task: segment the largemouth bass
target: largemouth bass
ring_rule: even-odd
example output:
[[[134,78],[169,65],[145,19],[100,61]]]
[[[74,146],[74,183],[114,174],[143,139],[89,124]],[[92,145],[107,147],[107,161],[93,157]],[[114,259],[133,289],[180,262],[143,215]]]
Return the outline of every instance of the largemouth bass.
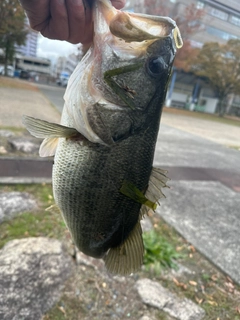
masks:
[[[39,138],[44,138],[40,150],[40,156],[51,156],[55,154],[53,169],[53,191],[57,209],[61,212],[75,244],[84,254],[97,258],[103,258],[110,273],[126,275],[138,270],[142,263],[144,251],[140,221],[150,208],[154,210],[159,199],[163,196],[162,189],[168,180],[163,170],[152,168],[155,146],[158,133],[161,114],[173,62],[177,50],[182,44],[179,31],[174,21],[169,18],[123,12],[115,9],[108,0],[99,0],[94,3],[93,21],[94,25],[94,37],[92,45],[71,76],[65,94],[65,102],[60,125],[25,116],[23,122],[31,134]]]

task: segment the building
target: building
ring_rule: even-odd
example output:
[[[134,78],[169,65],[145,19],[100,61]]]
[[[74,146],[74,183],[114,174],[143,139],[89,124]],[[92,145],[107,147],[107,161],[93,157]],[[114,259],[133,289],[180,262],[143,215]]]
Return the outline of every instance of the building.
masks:
[[[59,77],[62,72],[68,73],[70,76],[76,67],[80,59],[79,59],[77,54],[72,53],[66,57],[65,56],[61,57],[58,58],[54,69],[54,73],[55,77]]]
[[[24,56],[35,57],[37,56],[38,35],[38,32],[31,29],[27,20],[26,18],[26,20],[25,27],[28,32],[28,35],[27,33],[25,44],[20,46],[16,46],[16,51],[20,54]]]
[[[157,1],[152,1],[154,6],[157,8],[159,2],[159,7],[164,11],[162,15],[167,15],[174,19],[181,19],[184,15],[186,8],[192,4],[195,5],[196,9],[200,9],[204,10],[204,14],[200,21],[191,21],[192,24],[199,24],[199,29],[195,34],[191,34],[189,38],[193,46],[201,47],[206,42],[210,42],[217,41],[215,42],[225,43],[232,38],[240,38],[240,4],[239,0],[229,0],[226,4],[226,1],[222,0],[166,0],[168,1],[159,0]],[[147,12],[148,8],[144,6],[145,0],[133,0],[128,3],[129,7],[133,6],[135,12]],[[158,15],[160,14],[156,9]]]
[[[17,54],[15,59],[16,63],[15,68],[18,70],[23,70],[28,72],[32,72],[38,74],[43,74],[50,75],[51,71],[51,61],[48,59],[44,58],[32,57],[28,56],[24,56]]]
[[[186,9],[191,3],[195,4],[196,8],[204,10],[204,14],[201,21],[196,21],[200,26],[199,30],[194,34],[190,35],[190,39],[193,46],[201,47],[204,43],[209,42],[213,42],[226,43],[228,40],[240,38],[240,2],[237,0],[231,0],[227,2],[222,0],[201,0],[199,1],[183,0],[177,1],[173,5],[173,10],[172,8],[173,15],[177,14],[179,16],[183,15]],[[194,21],[190,23],[194,23]]]
[[[201,20],[189,22],[193,25],[197,24],[198,28],[197,32],[190,34],[187,39],[193,47],[201,48],[205,42],[216,42],[224,44],[231,39],[240,39],[240,4],[239,0],[230,0],[226,1],[222,0],[170,0],[166,1],[160,0],[156,1],[138,0],[132,0],[127,2],[129,7],[133,7],[135,12],[140,12],[147,13],[149,9],[145,4],[152,5],[161,8],[163,12],[156,11],[158,15],[167,15],[176,20],[183,18],[186,10],[191,4],[195,5],[196,9],[200,9],[205,10]],[[174,69],[167,96],[166,103],[168,106],[183,107],[193,110],[203,111],[213,113],[216,111],[218,100],[213,90],[202,80],[191,74],[186,73],[181,70]],[[231,97],[232,104],[236,110],[236,114],[240,114],[240,100],[239,96]]]

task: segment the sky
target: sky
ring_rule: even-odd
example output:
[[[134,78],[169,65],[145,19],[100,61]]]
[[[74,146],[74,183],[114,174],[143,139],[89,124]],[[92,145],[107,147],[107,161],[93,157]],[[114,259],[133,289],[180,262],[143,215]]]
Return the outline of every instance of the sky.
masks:
[[[77,49],[78,45],[74,45],[69,43],[65,41],[51,40],[42,36],[40,33],[38,39],[38,43],[37,56],[39,57],[46,58],[50,59],[53,63],[56,61],[59,56],[68,56],[69,54],[77,52]]]

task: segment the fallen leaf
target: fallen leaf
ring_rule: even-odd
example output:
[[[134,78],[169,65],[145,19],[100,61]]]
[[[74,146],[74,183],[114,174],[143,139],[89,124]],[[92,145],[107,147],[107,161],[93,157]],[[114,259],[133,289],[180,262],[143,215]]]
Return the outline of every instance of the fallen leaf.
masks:
[[[189,248],[192,252],[196,252],[196,250],[194,246],[192,245],[190,245]]]
[[[173,282],[179,287],[183,288],[185,291],[187,289],[187,285],[184,283],[180,282],[175,278],[173,278]]]
[[[217,302],[210,300],[206,301],[211,305],[214,306],[218,306]]]
[[[58,308],[65,316],[66,314],[66,313],[65,309],[61,306],[59,306]]]
[[[195,299],[198,304],[202,304],[203,300],[204,299],[200,299],[197,297],[195,297]]]
[[[215,274],[211,276],[211,280],[213,281],[217,281],[218,280],[218,276]]]
[[[178,286],[179,286],[179,282],[176,278],[172,278],[173,282]]]
[[[182,249],[183,251],[183,246],[177,246],[176,249],[177,252],[181,251]]]

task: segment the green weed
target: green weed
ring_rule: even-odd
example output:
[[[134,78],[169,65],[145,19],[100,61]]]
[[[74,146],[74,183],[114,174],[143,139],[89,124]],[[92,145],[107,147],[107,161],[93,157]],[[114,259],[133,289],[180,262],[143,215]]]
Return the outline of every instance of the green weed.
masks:
[[[177,268],[176,260],[183,257],[183,255],[177,252],[174,246],[168,241],[164,237],[154,230],[143,234],[143,238],[145,249],[144,264],[147,270],[152,270],[156,273],[159,274],[162,268]]]

